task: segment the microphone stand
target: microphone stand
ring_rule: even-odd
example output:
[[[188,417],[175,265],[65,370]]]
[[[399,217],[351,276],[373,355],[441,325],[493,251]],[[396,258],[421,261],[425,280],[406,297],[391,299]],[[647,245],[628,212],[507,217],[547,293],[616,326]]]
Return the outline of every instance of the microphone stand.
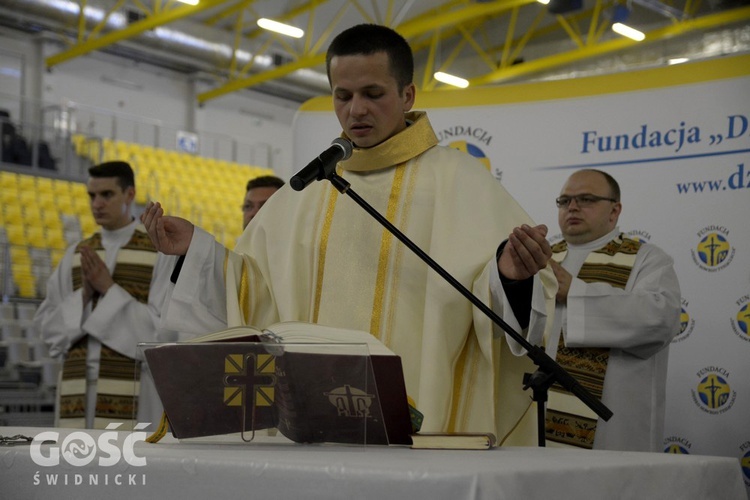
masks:
[[[559,383],[562,387],[574,394],[585,404],[600,417],[606,421],[612,417],[612,411],[587,390],[568,372],[544,352],[543,348],[531,344],[493,311],[467,289],[397,228],[350,188],[350,183],[336,173],[332,168],[330,174],[325,176],[340,193],[347,195],[351,198],[458,291],[524,348],[528,356],[538,368],[533,374],[524,374],[524,390],[532,388],[532,400],[537,401],[538,435],[539,447],[545,447],[545,424],[544,411],[548,390],[555,382]]]

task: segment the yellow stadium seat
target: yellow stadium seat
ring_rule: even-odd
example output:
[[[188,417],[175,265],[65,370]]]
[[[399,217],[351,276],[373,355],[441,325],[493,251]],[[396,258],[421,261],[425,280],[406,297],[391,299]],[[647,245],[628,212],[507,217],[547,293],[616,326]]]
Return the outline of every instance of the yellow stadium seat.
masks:
[[[56,201],[55,196],[52,192],[44,193],[40,192],[38,196],[38,205],[39,209],[43,212],[56,210]]]
[[[11,204],[5,205],[4,204],[3,209],[6,222],[11,223],[18,224],[22,224],[23,220],[23,211],[22,206],[18,203]]]
[[[34,176],[22,174],[19,174],[18,179],[18,183],[19,191],[31,190],[35,192],[36,188],[36,179]]]
[[[26,267],[13,270],[14,276],[14,282],[18,288],[20,298],[36,298],[36,285],[34,276],[29,265],[28,270]]]
[[[4,208],[9,205],[19,205],[19,200],[17,186],[9,186],[6,188],[4,186],[0,192],[0,202]]]
[[[61,196],[70,197],[70,182],[66,180],[54,180],[52,185],[53,191],[55,196]]]
[[[24,224],[29,225],[42,225],[42,218],[41,211],[38,205],[34,204],[27,204],[24,208]]]
[[[86,138],[83,134],[75,134],[71,136],[71,141],[75,149],[76,153],[80,155],[82,150],[83,144],[85,142]]]
[[[71,197],[59,197],[56,201],[57,210],[61,214],[75,214],[75,206],[72,201]]]
[[[48,228],[46,237],[47,239],[47,246],[52,249],[64,250],[68,245],[64,237],[62,230],[62,225],[58,228]]]
[[[43,177],[37,177],[36,180],[37,190],[38,194],[43,194],[41,193],[48,194],[53,191],[53,180],[49,178]]]
[[[45,227],[57,227],[62,225],[61,215],[56,204],[49,209],[43,208],[45,207],[40,207],[42,222]]]
[[[80,155],[85,157],[89,159],[95,163],[99,163],[102,155],[102,149],[101,140],[94,138],[88,138],[84,141]]]
[[[92,216],[90,214],[87,216],[80,216],[79,219],[81,230],[84,238],[90,236],[99,230],[99,226],[96,223]]]
[[[20,191],[18,199],[21,206],[26,207],[33,207],[37,206],[38,200],[37,196],[37,192],[35,188],[29,189]]]
[[[26,236],[28,244],[33,247],[38,248],[46,248],[48,245],[45,229],[41,226],[26,226]]]
[[[14,266],[16,265],[31,264],[31,259],[29,255],[27,247],[24,245],[19,245],[11,244],[10,249],[11,262]]]
[[[13,245],[19,246],[23,246],[27,245],[27,240],[24,226],[17,224],[10,224],[6,223],[5,226],[6,234],[9,242]]]
[[[79,198],[88,199],[88,193],[86,184],[74,182],[70,182],[70,193],[71,197],[75,198]]]
[[[7,191],[17,191],[18,187],[18,174],[11,172],[4,171],[0,171],[0,191],[4,192]]]
[[[91,213],[91,208],[90,203],[88,198],[84,199],[84,198],[79,197],[71,199],[75,212],[80,215],[86,215]]]

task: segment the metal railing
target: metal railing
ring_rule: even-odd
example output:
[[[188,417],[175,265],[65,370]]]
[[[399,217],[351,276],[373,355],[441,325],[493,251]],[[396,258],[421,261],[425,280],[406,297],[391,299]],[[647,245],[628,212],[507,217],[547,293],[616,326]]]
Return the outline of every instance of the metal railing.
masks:
[[[273,146],[267,143],[246,143],[224,134],[219,134],[208,131],[185,131],[179,125],[122,112],[118,112],[74,102],[67,102],[60,104],[46,103],[0,92],[0,110],[7,110],[11,116],[0,120],[11,125],[17,134],[24,139],[30,149],[30,158],[26,161],[2,161],[2,168],[8,169],[21,168],[31,169],[35,174],[79,180],[84,178],[88,164],[79,158],[71,146],[73,136],[80,135],[91,141],[108,139],[181,152],[192,152],[204,157],[269,168],[273,168]],[[55,161],[55,169],[45,169],[40,160],[40,151],[43,144],[48,147]],[[195,137],[197,151],[186,150],[179,138],[185,135]]]

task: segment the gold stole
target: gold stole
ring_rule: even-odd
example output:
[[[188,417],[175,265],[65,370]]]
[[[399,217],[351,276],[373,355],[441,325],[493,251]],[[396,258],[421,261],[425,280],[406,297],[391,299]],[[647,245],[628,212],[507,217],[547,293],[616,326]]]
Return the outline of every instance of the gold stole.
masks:
[[[547,440],[558,444],[593,449],[597,422],[597,416],[571,393],[562,388],[558,383],[551,387],[547,406],[545,431]],[[621,234],[601,249],[592,252],[588,255],[579,272],[577,277],[587,283],[602,282],[624,290],[631,272],[641,243],[635,240],[629,239]],[[601,400],[609,355],[609,348],[577,348],[565,347],[562,332],[560,332],[556,361],[565,369],[584,387]],[[567,243],[563,241],[553,246],[553,259],[560,263],[567,253]]]
[[[140,387],[140,363],[102,344],[97,389],[94,428],[105,428],[109,422],[125,422],[134,423],[137,412],[137,398]],[[137,229],[128,243],[119,250],[112,279],[140,303],[147,303],[153,267],[158,255],[147,234]],[[62,380],[59,390],[60,427],[86,428],[86,364],[88,335],[84,335],[69,350],[63,365]],[[74,291],[82,286],[82,277],[80,263],[80,248],[87,245],[103,257],[103,249],[100,232],[91,237],[79,243],[76,249],[72,271],[72,281]],[[96,307],[98,297],[92,298],[92,307]]]

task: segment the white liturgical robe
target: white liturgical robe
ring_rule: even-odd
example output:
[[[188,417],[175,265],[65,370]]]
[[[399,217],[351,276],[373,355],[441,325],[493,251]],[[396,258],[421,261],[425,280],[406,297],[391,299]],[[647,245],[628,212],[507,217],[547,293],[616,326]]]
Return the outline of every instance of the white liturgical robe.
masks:
[[[608,422],[598,419],[594,449],[629,451],[661,451],[664,430],[666,381],[669,344],[680,329],[680,288],[671,257],[654,244],[641,244],[625,287],[621,290],[606,283],[585,282],[576,277],[588,254],[603,247],[620,233],[617,227],[612,232],[594,241],[581,245],[568,244],[567,251],[552,258],[560,259],[563,267],[574,276],[569,291],[566,305],[557,304],[553,334],[548,343],[548,353],[554,357],[561,328],[567,347],[598,347],[610,348],[607,368],[603,389],[602,401],[614,414]]]
[[[72,270],[76,244],[68,249],[48,281],[46,297],[36,312],[35,323],[53,356],[64,356],[73,344],[83,336],[88,334],[86,366],[86,417],[84,425],[88,428],[94,428],[94,414],[101,345],[105,344],[119,353],[134,359],[141,359],[138,342],[162,342],[179,340],[175,332],[159,330],[161,308],[170,286],[169,280],[176,258],[159,254],[154,267],[147,304],[140,303],[116,283],[98,301],[93,311],[91,302],[84,307],[81,288],[73,291]],[[138,422],[158,424],[162,413],[162,407],[147,366],[144,361],[141,365],[141,378],[139,402]],[[114,270],[119,249],[128,243],[140,222],[135,220],[130,224],[113,232],[101,228],[101,241],[105,251],[102,257],[111,274]]]

